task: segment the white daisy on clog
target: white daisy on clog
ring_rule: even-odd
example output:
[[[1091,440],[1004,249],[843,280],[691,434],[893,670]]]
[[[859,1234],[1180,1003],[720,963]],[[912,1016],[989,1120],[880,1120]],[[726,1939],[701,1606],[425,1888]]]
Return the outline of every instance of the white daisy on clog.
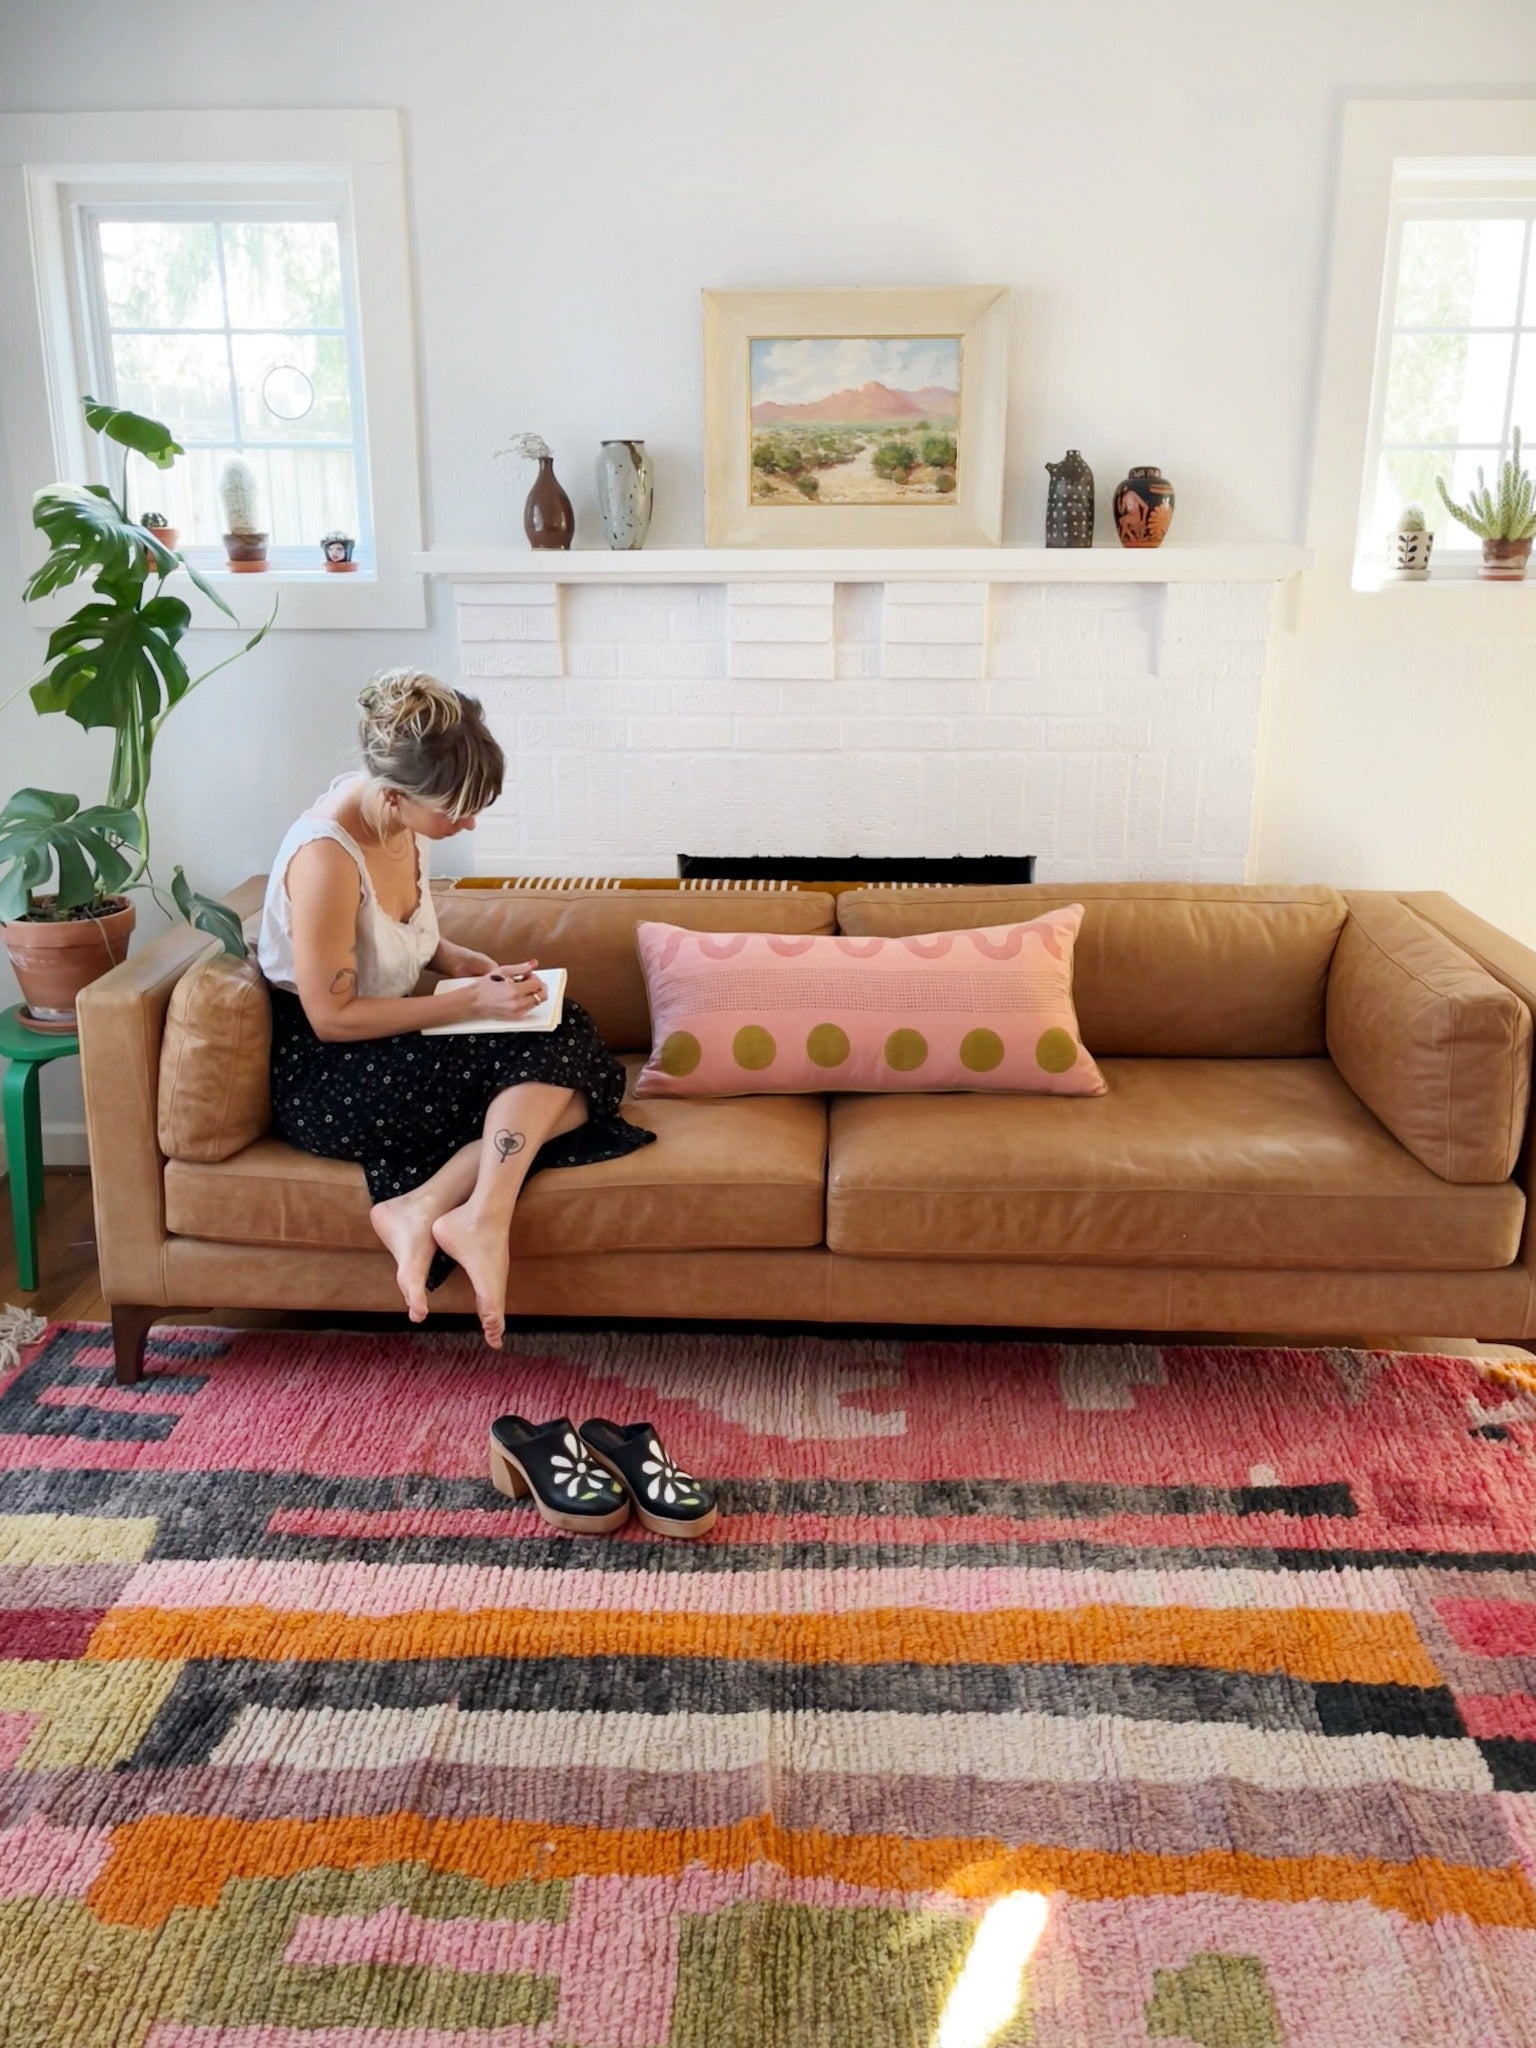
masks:
[[[641,1470],[646,1477],[646,1495],[651,1501],[659,1500],[669,1505],[695,1506],[701,1501],[697,1483],[691,1474],[675,1466],[653,1434],[647,1442],[648,1457],[642,1461]]]
[[[572,1456],[566,1457],[557,1452],[551,1454],[549,1460],[556,1487],[564,1490],[568,1497],[586,1500],[597,1499],[608,1493],[620,1494],[622,1489],[590,1460],[585,1449],[573,1432],[567,1431],[561,1440]]]

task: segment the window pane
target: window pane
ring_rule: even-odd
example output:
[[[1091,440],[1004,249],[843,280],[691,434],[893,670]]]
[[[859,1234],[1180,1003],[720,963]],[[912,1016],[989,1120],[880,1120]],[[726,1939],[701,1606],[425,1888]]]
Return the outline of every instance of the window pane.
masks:
[[[233,326],[286,329],[343,325],[338,231],[334,221],[256,222],[225,222],[223,232],[230,322]]]
[[[228,439],[234,434],[226,347],[222,335],[113,335],[112,346],[118,405],[164,421],[178,441]]]
[[[1536,457],[1536,331],[1527,331],[1520,337],[1511,425],[1521,429],[1523,442],[1522,459],[1528,468]]]
[[[1383,438],[1389,441],[1436,442],[1496,441],[1501,440],[1512,342],[1509,336],[1466,334],[1395,334],[1392,338]]]
[[[1395,526],[1405,504],[1416,502],[1422,507],[1438,551],[1481,549],[1481,541],[1448,512],[1435,487],[1436,476],[1443,476],[1455,501],[1465,504],[1468,493],[1476,484],[1479,464],[1487,476],[1496,472],[1499,456],[1496,448],[1458,450],[1453,459],[1447,450],[1385,450],[1380,460],[1374,504],[1372,532],[1365,537],[1367,546],[1378,545]]]
[[[352,431],[346,343],[342,336],[265,334],[233,336],[232,343],[238,385],[241,431],[251,440],[349,439]]]
[[[112,327],[219,327],[224,319],[214,228],[207,222],[133,221],[99,221],[98,226],[107,314]]]
[[[1514,324],[1525,223],[1520,220],[1409,220],[1403,224],[1394,325],[1404,326],[1474,326]]]

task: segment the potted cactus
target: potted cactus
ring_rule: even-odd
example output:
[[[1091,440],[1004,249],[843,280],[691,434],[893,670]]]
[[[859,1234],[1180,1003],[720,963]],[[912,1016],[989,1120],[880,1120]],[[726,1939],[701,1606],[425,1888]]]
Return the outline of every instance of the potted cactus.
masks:
[[[143,511],[140,516],[140,524],[159,541],[164,548],[175,550],[180,531],[172,525],[164,513],[157,511]]]
[[[256,479],[249,465],[239,458],[231,458],[220,474],[219,489],[225,524],[224,541],[228,566],[235,573],[265,572],[267,565],[267,533],[259,528]]]
[[[1427,580],[1433,540],[1423,507],[1415,502],[1403,505],[1395,527],[1389,535],[1386,574],[1389,580]]]
[[[1453,516],[1483,540],[1483,563],[1480,573],[1482,580],[1524,580],[1536,530],[1536,482],[1521,463],[1521,432],[1515,428],[1511,454],[1500,466],[1496,489],[1486,487],[1482,465],[1477,470],[1477,488],[1469,492],[1465,507],[1452,501],[1443,478],[1436,477],[1438,493]]]

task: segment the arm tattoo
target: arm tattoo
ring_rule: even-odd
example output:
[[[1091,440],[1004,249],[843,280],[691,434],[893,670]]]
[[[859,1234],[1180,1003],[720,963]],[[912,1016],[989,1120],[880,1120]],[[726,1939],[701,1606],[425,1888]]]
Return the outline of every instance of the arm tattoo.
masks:
[[[355,969],[344,968],[337,971],[330,983],[330,993],[339,996],[355,996],[357,992],[356,986],[357,978]]]
[[[525,1148],[526,1140],[525,1134],[501,1129],[494,1134],[493,1142],[499,1156],[503,1162],[519,1153]]]

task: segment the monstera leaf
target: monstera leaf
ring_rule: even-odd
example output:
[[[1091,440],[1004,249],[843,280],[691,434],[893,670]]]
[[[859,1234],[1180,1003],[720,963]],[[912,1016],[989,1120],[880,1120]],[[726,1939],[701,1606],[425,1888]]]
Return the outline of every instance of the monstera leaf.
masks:
[[[16,793],[0,813],[0,922],[25,916],[33,892],[46,886],[56,865],[58,877],[54,909],[61,912],[88,905],[122,887],[133,867],[121,848],[139,849],[141,821],[132,810],[99,805],[81,811],[76,796],[28,787]]]
[[[97,595],[125,604],[136,603],[151,567],[161,579],[178,569],[227,617],[235,617],[228,604],[193,566],[164,544],[150,527],[126,518],[105,485],[54,484],[34,494],[32,523],[48,538],[50,554],[26,582],[24,600],[35,601],[85,576],[94,577]],[[138,416],[124,414],[117,416],[130,421]]]
[[[112,581],[127,599],[134,588],[142,586],[150,559],[163,577],[177,566],[179,558],[146,528],[125,518],[105,485],[54,484],[36,492],[33,503],[33,524],[47,536],[51,552],[25,585],[24,598],[30,602],[89,574]]]
[[[169,430],[162,422],[99,402],[88,395],[81,400],[88,428],[143,456],[160,469],[169,469],[185,450],[171,435]]]
[[[247,958],[247,948],[240,920],[228,905],[193,890],[187,880],[180,864],[173,869],[172,896],[182,917],[195,928],[219,938],[225,952],[240,960]]]

